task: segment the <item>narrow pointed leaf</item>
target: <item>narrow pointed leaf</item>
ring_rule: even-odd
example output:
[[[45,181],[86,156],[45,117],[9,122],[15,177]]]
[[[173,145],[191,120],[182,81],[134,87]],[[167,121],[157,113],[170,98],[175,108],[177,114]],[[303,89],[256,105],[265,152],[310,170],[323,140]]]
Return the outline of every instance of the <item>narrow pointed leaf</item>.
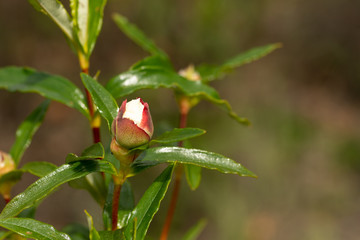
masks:
[[[90,232],[89,233],[89,239],[92,240],[99,240],[101,239],[99,234],[97,230],[95,229],[92,216],[85,210],[86,216],[87,214],[87,219]]]
[[[29,186],[26,190],[15,197],[7,204],[3,210],[0,215],[0,219],[2,219],[16,216],[18,214],[23,210],[32,206],[55,190],[56,188],[65,183],[70,181],[84,176],[90,173],[95,172],[106,172],[114,175],[116,171],[110,163],[106,161],[96,160],[83,160],[81,161],[73,162],[69,164],[65,164],[61,166],[54,171],[44,177],[41,178],[34,183]]]
[[[68,13],[60,1],[56,0],[29,0],[29,1],[33,6],[36,10],[43,12],[44,14],[48,16],[57,24],[67,37],[69,40],[73,41],[72,28],[71,19]]]
[[[144,239],[145,235],[154,216],[158,210],[160,206],[160,204],[166,193],[172,176],[173,170],[173,165],[171,165],[162,172],[155,180],[152,184],[146,191],[135,208],[127,226],[124,231],[126,239],[140,240]],[[133,238],[134,234],[134,229],[135,227],[136,236],[137,237]]]
[[[200,136],[206,133],[206,131],[201,129],[195,128],[176,128],[172,130],[167,132],[166,132],[158,137],[152,140],[151,140],[150,144],[161,143],[168,143],[177,142],[192,138],[199,136]]]
[[[30,162],[26,164],[20,169],[23,171],[28,172],[34,175],[39,177],[43,177],[55,170],[56,170],[57,166],[49,162]]]
[[[160,49],[155,45],[153,41],[148,38],[142,31],[133,24],[132,24],[123,16],[119,14],[115,14],[114,13],[113,18],[118,27],[132,40],[138,45],[146,51],[153,55],[158,55],[164,58],[167,58],[167,55]]]
[[[118,106],[115,100],[111,94],[99,83],[88,75],[84,74],[81,74],[81,77],[84,84],[90,93],[95,104],[98,107],[99,111],[103,118],[107,119],[109,130],[111,127],[111,125],[113,121],[116,117],[117,116]]]
[[[84,96],[80,90],[71,82],[63,77],[46,73],[40,72],[30,68],[18,67],[6,67],[0,69],[0,89],[4,89],[11,91],[30,92],[37,93],[49,99],[54,100],[76,109],[89,118],[89,115]]]
[[[191,189],[191,190],[195,190],[199,187],[201,180],[202,174],[202,168],[198,166],[194,165],[186,164],[185,167],[185,173],[187,181],[188,184]]]
[[[114,98],[119,98],[132,93],[138,90],[143,89],[171,88],[174,89],[179,90],[189,97],[197,97],[205,99],[217,105],[222,109],[226,111],[229,115],[240,123],[247,125],[251,124],[246,118],[240,117],[233,111],[229,103],[225,100],[221,99],[217,91],[213,88],[199,81],[191,81],[182,77],[172,70],[167,69],[169,68],[157,67],[137,66],[136,69],[118,75],[111,79],[106,85],[106,89],[111,93]]]
[[[49,105],[50,101],[46,100],[37,108],[25,119],[19,127],[16,132],[16,137],[15,142],[12,147],[10,151],[10,153],[17,166],[25,150],[27,149],[31,142],[33,136],[41,124],[43,120]]]
[[[100,143],[96,143],[87,148],[82,152],[81,156],[85,156],[93,158],[103,159],[105,154],[105,151],[103,145],[99,142]]]
[[[205,227],[207,223],[206,219],[201,219],[198,223],[189,230],[181,240],[197,240],[199,236]]]
[[[27,238],[43,240],[45,239],[54,240],[70,240],[70,237],[66,234],[58,231],[52,226],[38,221],[33,219],[25,218],[7,218],[3,219],[0,219],[0,226],[17,233]]]
[[[195,69],[200,73],[200,75],[203,81],[210,81],[218,79],[222,77],[236,68],[246,64],[250,63],[263,57],[269,54],[276,49],[281,47],[281,44],[277,43],[275,44],[271,44],[264,46],[253,48],[230,59],[221,65],[219,66],[201,65]]]
[[[132,165],[134,173],[136,173],[142,170],[156,165],[162,163],[171,163],[178,162],[184,164],[190,164],[202,167],[219,171],[225,173],[237,174],[241,176],[255,177],[257,176],[241,165],[241,164],[219,154],[202,150],[196,149],[190,149],[178,147],[158,147],[154,148],[150,148],[146,150],[136,159]]]
[[[74,161],[90,159],[103,159],[105,155],[105,151],[102,144],[99,142],[100,143],[96,143],[87,148],[82,152],[81,156],[77,156],[77,155],[73,153],[69,153],[66,158],[66,163],[69,163]]]
[[[71,0],[71,5],[73,19],[72,20],[74,28],[74,32],[76,35],[76,39],[80,44],[84,54],[86,55],[87,59],[89,59],[95,45],[96,41],[101,29],[104,9],[107,0]]]

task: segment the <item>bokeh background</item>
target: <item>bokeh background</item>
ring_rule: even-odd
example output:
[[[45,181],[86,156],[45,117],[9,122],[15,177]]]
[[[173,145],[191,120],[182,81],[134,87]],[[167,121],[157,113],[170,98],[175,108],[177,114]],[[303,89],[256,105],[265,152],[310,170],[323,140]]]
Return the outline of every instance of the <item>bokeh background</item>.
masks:
[[[303,239],[314,240],[357,239],[360,234],[360,126],[360,1],[348,0],[315,0],[311,1],[289,0],[258,0],[254,1],[236,0],[150,0],[108,0],[103,27],[91,60],[91,73],[101,70],[100,81],[105,84],[109,78],[127,69],[147,54],[124,36],[111,19],[111,13],[118,12],[126,16],[168,53],[177,70],[190,64],[209,63],[220,63],[236,54],[253,47],[278,42],[284,46],[263,59],[240,68],[221,81],[211,83],[240,115],[248,117],[252,123],[251,127],[241,126],[212,104],[203,102],[190,113],[188,126],[207,129],[206,135],[192,141],[194,147],[221,153],[245,165],[259,176],[257,180],[238,177],[207,170],[203,171],[203,180],[198,190],[192,193],[184,180],[171,232],[170,239],[179,239],[185,231],[203,217],[209,221],[200,239],[291,240]],[[44,71],[65,76],[81,87],[77,58],[70,50],[60,30],[45,16],[37,12],[25,1],[0,1],[0,67],[11,65],[32,67]],[[30,161],[48,161],[61,165],[69,152],[78,153],[91,144],[91,135],[87,121],[80,113],[56,103],[52,103],[48,113],[31,146],[25,154],[22,163]],[[77,191],[65,185],[41,204],[36,217],[60,229],[71,222],[80,222],[86,225],[85,208],[97,219],[96,224],[101,228],[101,210],[85,191]],[[0,89],[0,149],[7,152],[13,143],[17,126],[43,99],[35,94],[9,93]],[[143,97],[150,105],[155,125],[159,132],[163,127],[176,127],[178,122],[177,107],[170,89],[140,91],[130,97]],[[160,171],[160,167],[142,173],[132,182],[138,199]],[[169,200],[169,193],[150,228],[149,237],[158,238]],[[19,193],[37,178],[25,174],[22,181],[14,190],[14,194]],[[108,142],[108,132],[103,128],[104,143]]]

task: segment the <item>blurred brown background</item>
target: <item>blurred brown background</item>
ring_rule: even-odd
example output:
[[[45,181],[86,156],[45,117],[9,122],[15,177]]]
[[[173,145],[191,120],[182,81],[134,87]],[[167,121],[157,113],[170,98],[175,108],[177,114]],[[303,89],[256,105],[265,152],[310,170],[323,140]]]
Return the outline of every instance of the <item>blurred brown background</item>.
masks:
[[[212,83],[222,97],[228,100],[240,115],[248,117],[254,125],[248,128],[238,124],[215,106],[204,101],[190,113],[189,126],[207,129],[207,134],[193,141],[194,147],[221,153],[240,162],[259,175],[259,180],[249,179],[207,170],[203,171],[203,181],[197,191],[191,192],[184,181],[170,239],[179,239],[186,230],[202,217],[208,219],[208,224],[200,239],[292,240],[303,239],[313,240],[358,239],[360,216],[360,109],[360,1],[340,0],[287,1],[273,0],[246,1],[242,0],[186,0],[178,1],[156,0],[108,0],[103,27],[91,60],[91,73],[101,70],[100,81],[106,83],[109,78],[127,69],[131,64],[147,55],[117,29],[111,18],[111,13],[118,12],[128,17],[169,54],[176,68],[183,68],[192,63],[220,63],[240,52],[256,46],[277,42],[283,42],[283,48],[258,61],[240,68],[223,80]],[[65,76],[81,87],[77,58],[70,50],[60,30],[45,16],[37,12],[25,1],[0,1],[0,67],[11,65],[32,67],[44,71]],[[56,103],[52,103],[43,125],[37,133],[31,146],[24,156],[22,164],[28,161],[50,161],[60,166],[68,152],[78,153],[91,144],[91,135],[87,121],[80,113]],[[97,226],[101,228],[101,210],[85,191],[78,191],[64,186],[41,204],[36,217],[60,229],[72,221],[86,224],[85,208],[97,219]],[[7,152],[13,143],[16,127],[41,102],[42,98],[34,94],[9,93],[0,89],[0,149]],[[170,90],[163,89],[154,91],[142,90],[128,98],[139,96],[149,102],[157,131],[164,126],[176,127],[177,123],[177,108]],[[137,201],[162,167],[143,172],[133,181]],[[150,228],[149,237],[158,238],[169,200],[169,193]],[[14,194],[21,191],[37,178],[25,174],[22,182],[14,190]],[[103,128],[104,143],[108,143],[108,132]]]

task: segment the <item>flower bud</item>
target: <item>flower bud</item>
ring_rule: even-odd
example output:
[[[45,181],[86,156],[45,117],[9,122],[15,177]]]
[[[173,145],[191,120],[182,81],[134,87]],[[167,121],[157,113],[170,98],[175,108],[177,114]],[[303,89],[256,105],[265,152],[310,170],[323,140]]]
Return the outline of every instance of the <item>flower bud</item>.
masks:
[[[123,102],[118,112],[118,114],[112,124],[112,130],[114,138],[117,144],[122,147],[127,149],[131,149],[147,143],[149,142],[153,134],[153,125],[148,104],[144,102],[139,98],[138,98],[127,103],[127,100],[123,101]]]
[[[10,155],[1,151],[0,152],[0,176],[2,176],[7,173],[15,169],[16,168],[15,163]]]
[[[1,151],[0,152],[0,177],[2,177],[6,174],[14,170],[15,170],[16,166],[14,161],[10,155]],[[3,197],[7,204],[10,200],[10,197],[11,189],[15,183],[17,181],[9,180],[2,180],[1,184],[0,185],[0,193]]]

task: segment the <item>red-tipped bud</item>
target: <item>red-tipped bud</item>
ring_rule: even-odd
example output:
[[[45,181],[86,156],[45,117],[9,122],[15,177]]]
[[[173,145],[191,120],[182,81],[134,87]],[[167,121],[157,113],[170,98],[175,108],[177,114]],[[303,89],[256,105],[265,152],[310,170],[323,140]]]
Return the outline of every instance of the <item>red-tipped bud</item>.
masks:
[[[127,149],[131,149],[147,143],[149,142],[153,134],[153,125],[151,116],[148,104],[144,102],[139,98],[138,98],[127,103],[127,100],[123,101],[123,102],[118,112],[118,114],[112,124],[112,132],[117,144]]]

